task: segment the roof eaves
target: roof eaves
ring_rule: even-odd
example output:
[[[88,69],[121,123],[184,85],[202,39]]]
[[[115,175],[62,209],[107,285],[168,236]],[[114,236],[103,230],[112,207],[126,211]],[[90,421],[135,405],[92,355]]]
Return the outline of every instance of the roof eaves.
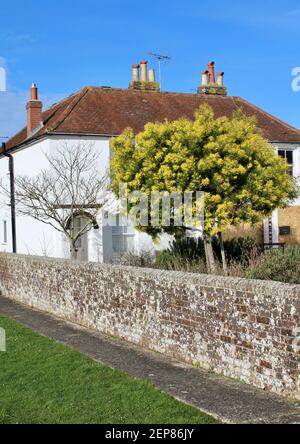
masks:
[[[83,136],[92,137],[117,137],[121,135],[121,133],[99,133],[75,132],[66,132],[56,131],[52,131],[47,134],[49,136],[80,136],[85,137]]]
[[[4,151],[3,149],[0,149],[0,158],[2,158],[4,154],[4,152],[9,153],[13,153],[20,150],[20,149],[28,147],[32,145],[49,136],[49,134],[48,133],[44,133],[36,137],[36,136],[30,139],[28,139]]]
[[[35,136],[20,143],[4,151],[8,153],[13,153],[19,150],[30,146],[40,141],[45,138],[53,136],[68,136],[89,137],[106,137],[104,138],[119,137],[120,133],[111,134],[107,133],[80,133],[72,132],[74,133],[67,132],[51,131],[47,128],[41,135]],[[2,158],[4,153],[3,149],[0,146],[0,158]]]
[[[300,130],[297,128],[293,127],[293,126],[288,124],[277,117],[271,114],[255,105],[250,102],[249,102],[241,97],[237,96],[236,98],[240,101],[246,104],[257,111],[258,111],[273,120],[286,127],[287,129],[299,134],[299,140],[300,138]]]

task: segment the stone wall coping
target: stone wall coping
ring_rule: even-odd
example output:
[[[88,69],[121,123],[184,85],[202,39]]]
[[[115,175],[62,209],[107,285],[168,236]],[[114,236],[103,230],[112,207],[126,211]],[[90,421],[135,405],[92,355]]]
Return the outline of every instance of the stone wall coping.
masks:
[[[7,257],[8,260],[15,260],[22,259],[31,262],[39,261],[44,263],[48,262],[59,267],[66,267],[66,265],[70,268],[87,269],[100,272],[109,270],[113,273],[122,273],[126,271],[136,277],[146,277],[158,279],[169,279],[178,284],[183,284],[198,285],[204,288],[209,288],[232,289],[240,291],[252,293],[260,297],[269,296],[280,296],[284,297],[289,296],[294,299],[296,298],[300,300],[300,285],[296,284],[290,284],[274,281],[253,280],[249,279],[234,277],[226,277],[218,275],[196,274],[198,273],[172,271],[148,268],[88,262],[77,262],[66,259],[52,258],[40,256],[5,253],[0,252],[0,257]]]

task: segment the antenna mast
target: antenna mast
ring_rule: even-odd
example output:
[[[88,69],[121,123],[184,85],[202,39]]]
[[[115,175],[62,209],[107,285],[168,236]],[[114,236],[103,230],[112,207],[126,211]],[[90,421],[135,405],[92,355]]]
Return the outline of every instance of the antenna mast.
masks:
[[[166,55],[159,54],[150,52],[148,52],[148,54],[157,59],[158,63],[159,79],[160,88],[162,91],[162,84],[161,67],[161,63],[164,62],[166,63],[171,61],[171,57]]]

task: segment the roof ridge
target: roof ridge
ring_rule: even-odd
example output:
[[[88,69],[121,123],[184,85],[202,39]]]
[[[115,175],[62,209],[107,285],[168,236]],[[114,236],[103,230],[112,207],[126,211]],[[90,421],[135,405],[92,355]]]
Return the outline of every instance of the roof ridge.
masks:
[[[236,96],[236,98],[250,106],[254,109],[257,110],[262,113],[286,127],[287,129],[292,130],[300,134],[300,129],[297,128],[291,125],[290,125],[279,118],[273,115],[259,107],[246,100],[239,96]]]
[[[47,123],[59,110],[62,102],[68,99],[63,99],[62,101],[54,104],[50,107],[46,109],[43,113],[52,111],[51,112],[47,118],[43,121],[43,126],[45,127]]]
[[[138,94],[143,94],[147,95],[151,94],[156,95],[174,95],[194,97],[203,98],[207,98],[211,99],[216,98],[229,99],[233,96],[214,95],[210,95],[200,94],[196,92],[194,93],[185,92],[171,91],[155,91],[138,89],[120,88],[109,87],[95,86],[90,86],[91,89],[96,90],[105,91],[109,92],[114,91],[127,92],[133,94],[137,93]]]
[[[54,124],[51,128],[47,129],[46,127],[46,132],[52,132],[58,129],[58,128],[68,117],[90,89],[90,87],[84,87],[83,89],[78,92],[74,94],[74,97],[70,103],[62,112],[58,117],[58,118],[54,123]],[[56,104],[61,106],[62,102],[58,102],[60,103]],[[69,98],[72,97],[71,95]]]
[[[63,98],[57,102],[54,103],[45,110],[46,111],[48,111],[55,107],[59,106],[57,105],[62,105],[63,103],[64,102],[69,100],[73,97],[77,95],[81,92],[84,87],[74,92]]]

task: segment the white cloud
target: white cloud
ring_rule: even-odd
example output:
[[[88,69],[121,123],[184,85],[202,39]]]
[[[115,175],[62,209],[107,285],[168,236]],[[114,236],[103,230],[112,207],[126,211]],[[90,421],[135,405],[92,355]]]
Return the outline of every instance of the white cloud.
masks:
[[[2,92],[6,91],[6,72],[5,68],[4,68],[0,66],[0,92]]]
[[[25,110],[26,94],[24,93],[0,92],[0,136],[3,137],[10,136],[20,129],[24,126],[25,120]]]
[[[0,79],[0,137],[11,137],[25,126],[26,122],[26,104],[29,99],[29,91],[13,91],[13,89],[8,86],[7,91],[1,91],[1,77]],[[41,99],[43,102],[43,110],[62,99],[68,94],[47,93],[41,94]],[[7,65],[6,59],[0,56],[0,70],[2,66],[5,70]],[[4,139],[0,139],[0,144]]]
[[[6,66],[6,59],[0,56],[0,93],[6,91],[7,87],[7,83]]]
[[[29,33],[26,33],[20,34],[9,32],[11,33],[4,33],[0,34],[1,40],[2,40],[10,44],[17,44],[22,45],[33,44],[37,42],[37,38],[33,35]]]
[[[5,67],[6,65],[6,59],[0,56],[0,65],[1,67]]]

